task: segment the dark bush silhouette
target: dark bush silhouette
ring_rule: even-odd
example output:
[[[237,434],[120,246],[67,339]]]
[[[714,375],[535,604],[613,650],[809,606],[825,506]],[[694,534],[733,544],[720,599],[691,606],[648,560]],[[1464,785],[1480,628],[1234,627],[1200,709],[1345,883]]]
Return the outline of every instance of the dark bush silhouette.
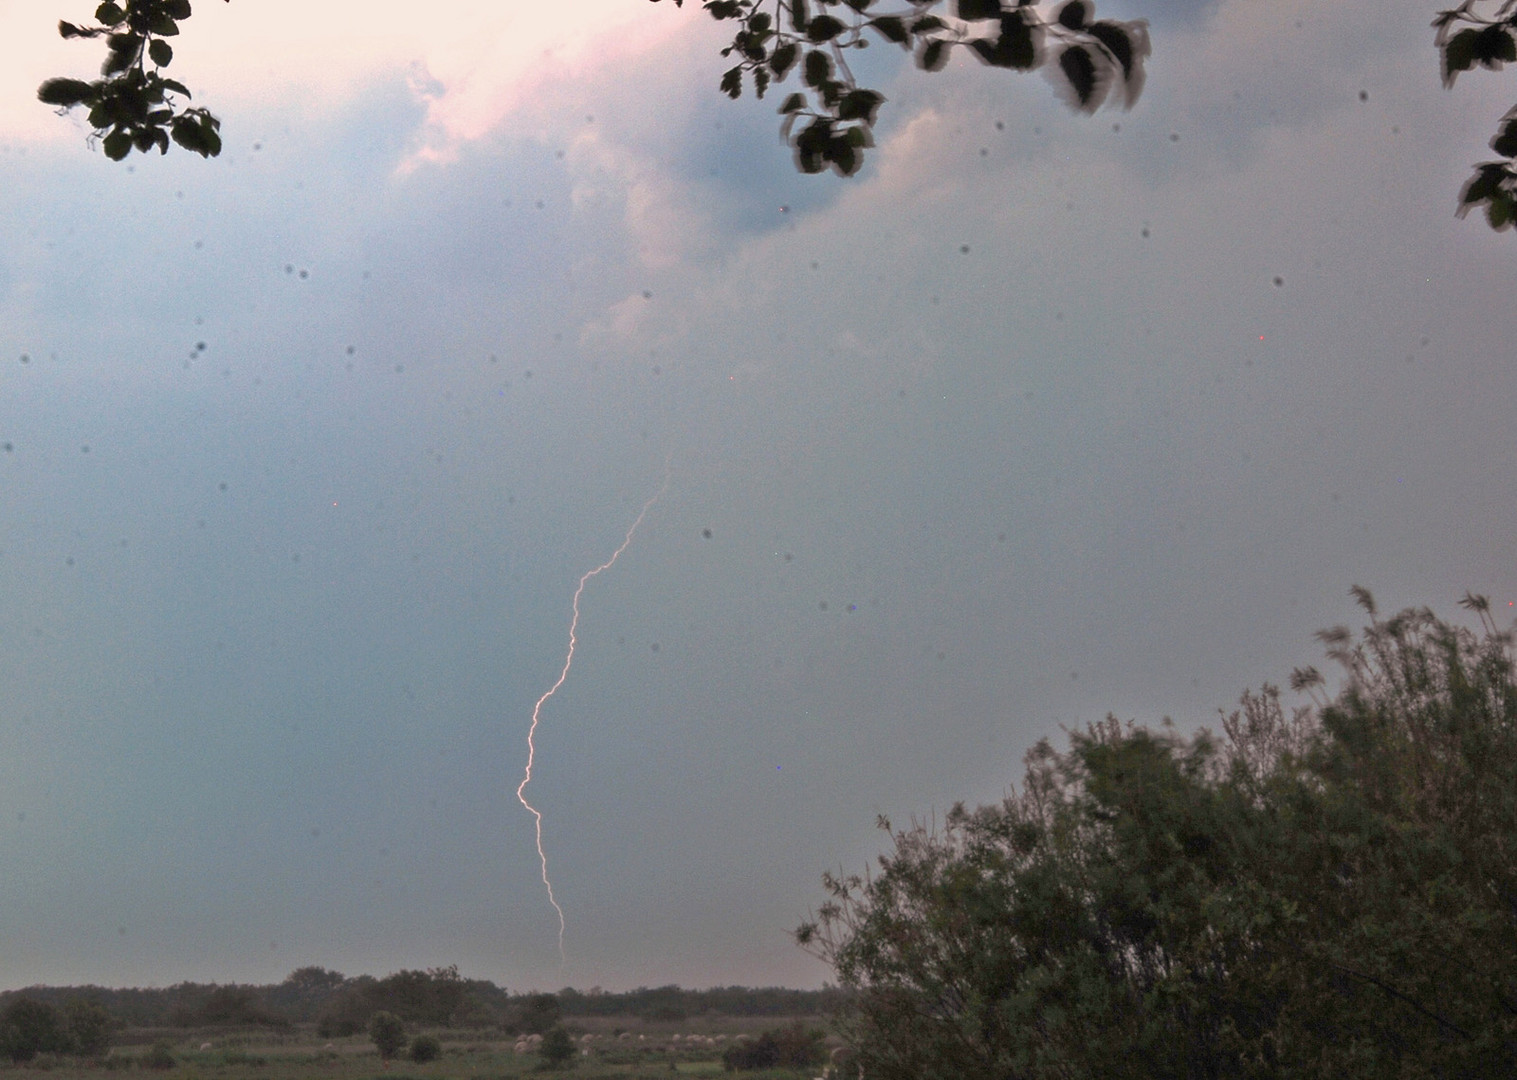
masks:
[[[547,1030],[538,1051],[545,1063],[558,1068],[575,1058],[576,1050],[572,1036],[560,1025]]]
[[[727,1048],[722,1055],[722,1062],[727,1071],[786,1068],[801,1069],[821,1063],[825,1059],[824,1034],[821,1030],[804,1028],[799,1022],[788,1027],[765,1031],[755,1040],[745,1040]]]
[[[63,1006],[62,1013],[70,1052],[83,1057],[103,1057],[109,1049],[111,1032],[115,1022],[105,1008],[96,1001],[76,996],[68,999]]]
[[[408,1056],[414,1063],[425,1063],[435,1060],[441,1056],[442,1049],[440,1041],[437,1037],[425,1034],[416,1036],[411,1042]]]
[[[502,1020],[502,1027],[508,1034],[544,1034],[559,1023],[561,1012],[560,1002],[556,995],[544,993],[523,996],[513,999]]]
[[[405,1033],[403,1021],[391,1012],[379,1011],[371,1016],[368,1023],[369,1035],[383,1059],[387,1060],[395,1056],[405,1044]]]
[[[42,1052],[66,1052],[69,1047],[63,1019],[53,1006],[29,997],[19,997],[12,1000],[0,1014],[0,1049],[18,1064],[30,1061]]]

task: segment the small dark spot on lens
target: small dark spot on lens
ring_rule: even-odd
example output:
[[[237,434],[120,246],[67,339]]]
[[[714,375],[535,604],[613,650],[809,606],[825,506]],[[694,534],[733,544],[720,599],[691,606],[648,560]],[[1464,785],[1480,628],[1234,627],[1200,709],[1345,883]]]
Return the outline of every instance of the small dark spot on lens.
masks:
[[[1141,228],[1141,236],[1144,238],[1149,238],[1151,235],[1150,229],[1147,227]]]
[[[1004,131],[1004,123],[999,120],[995,122],[995,129],[998,131]]]
[[[86,454],[90,452],[90,448],[89,444],[85,444],[81,446],[81,452]]]
[[[284,268],[286,275],[294,273],[294,268],[292,264],[286,264]]]
[[[651,644],[651,651],[657,653],[660,649],[660,644],[656,642]]]
[[[71,556],[67,556],[64,563],[68,566],[72,566],[75,565],[75,559]]]
[[[713,536],[713,531],[709,528],[705,528],[702,530],[702,534],[705,539],[711,539]]]
[[[1369,98],[1369,93],[1365,90],[1361,90],[1358,95],[1360,102],[1367,102]]]
[[[969,253],[970,249],[969,245],[965,244],[960,246],[960,250],[961,254],[965,254]]]
[[[307,279],[309,276],[309,270],[302,269],[298,276],[302,279]]]
[[[651,299],[653,294],[650,290],[644,290],[642,294],[644,299]]]
[[[223,481],[218,484],[219,490],[224,491],[228,490],[228,482]]]
[[[1284,280],[1282,276],[1275,276],[1273,279],[1273,283],[1276,287],[1280,287],[1284,285]]]
[[[7,441],[3,445],[4,451],[8,453],[13,452],[14,447],[12,442]]]
[[[819,605],[820,610],[824,611],[828,610],[828,601],[821,601]]]
[[[1180,135],[1177,133],[1170,133],[1169,140],[1173,143],[1177,143],[1180,139]]]
[[[346,354],[350,356],[354,355],[356,351],[356,347],[350,344],[346,348]]]

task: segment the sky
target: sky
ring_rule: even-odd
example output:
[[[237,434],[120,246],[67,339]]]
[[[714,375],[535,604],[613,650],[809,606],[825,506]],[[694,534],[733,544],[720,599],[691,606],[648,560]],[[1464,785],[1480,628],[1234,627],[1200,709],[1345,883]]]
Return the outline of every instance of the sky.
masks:
[[[823,984],[832,974],[788,936],[823,898],[822,873],[861,870],[886,847],[876,815],[904,824],[1005,795],[1033,742],[1105,717],[1212,726],[1243,692],[1322,660],[1315,630],[1364,621],[1347,590],[1366,585],[1385,609],[1426,604],[1452,619],[1466,590],[1517,603],[1514,238],[1454,214],[1458,190],[1517,93],[1511,74],[1473,73],[1442,89],[1426,3],[1403,0],[1115,0],[1100,11],[1153,23],[1147,87],[1132,111],[1071,112],[1042,76],[990,71],[962,56],[932,75],[876,49],[868,69],[888,98],[869,160],[856,178],[798,175],[778,134],[777,101],[720,95],[722,30],[692,2],[437,0],[418,23],[413,4],[197,3],[170,70],[223,120],[224,153],[109,160],[33,96],[42,78],[92,72],[97,46],[54,38],[56,19],[88,16],[49,0],[0,1],[0,985],[271,982],[308,963],[355,974],[447,965],[511,988]],[[563,670],[575,586],[615,551],[654,498],[618,562],[585,584],[570,675],[542,708],[531,787],[565,930],[563,960],[527,811],[517,802],[533,706]]]

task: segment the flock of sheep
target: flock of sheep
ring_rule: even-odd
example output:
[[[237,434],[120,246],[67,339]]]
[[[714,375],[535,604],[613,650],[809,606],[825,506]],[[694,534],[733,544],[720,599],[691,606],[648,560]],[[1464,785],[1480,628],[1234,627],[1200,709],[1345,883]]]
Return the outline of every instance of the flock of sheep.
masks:
[[[668,1044],[682,1044],[686,1046],[715,1046],[727,1041],[728,1035],[705,1036],[693,1033],[688,1035],[676,1034],[670,1035],[667,1039]],[[579,1042],[586,1047],[592,1042],[603,1039],[614,1039],[621,1042],[635,1041],[647,1042],[649,1038],[645,1033],[634,1036],[631,1032],[622,1032],[614,1036],[607,1036],[588,1033],[579,1037]],[[537,1033],[519,1038],[513,1045],[514,1052],[521,1054],[533,1052],[539,1047],[543,1037]],[[735,1039],[746,1039],[747,1035],[737,1035]]]

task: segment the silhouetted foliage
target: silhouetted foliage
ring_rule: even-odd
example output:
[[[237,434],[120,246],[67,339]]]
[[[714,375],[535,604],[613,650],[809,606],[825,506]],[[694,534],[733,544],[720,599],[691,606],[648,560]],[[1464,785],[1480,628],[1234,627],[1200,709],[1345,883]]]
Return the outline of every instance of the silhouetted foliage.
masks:
[[[1460,73],[1479,67],[1500,71],[1505,63],[1517,61],[1517,0],[1466,0],[1457,7],[1439,12],[1433,23],[1444,85],[1451,89]],[[1461,192],[1458,214],[1462,217],[1472,209],[1484,206],[1487,221],[1496,231],[1504,231],[1517,222],[1517,105],[1500,119],[1497,130],[1489,145],[1500,159],[1476,164],[1474,173]]]
[[[894,5],[871,0],[707,0],[703,7],[714,19],[739,23],[733,41],[721,54],[737,61],[721,78],[721,90],[736,99],[747,82],[759,98],[797,72],[803,89],[789,94],[781,104],[782,128],[802,172],[815,173],[830,169],[842,176],[853,175],[861,166],[885,95],[858,84],[847,58],[851,52],[879,43],[913,53],[917,66],[926,71],[942,71],[956,47],[967,51],[983,64],[1014,71],[1046,70],[1076,109],[1092,113],[1110,99],[1130,108],[1141,92],[1149,46],[1146,23],[1095,19],[1091,0],[1067,0],[1046,8],[1037,0],[899,0]]]
[[[1274,687],[1244,697],[1241,710],[1223,718],[1224,739],[1123,725],[1112,719],[1072,735],[1065,754],[1042,742],[1029,753],[1023,789],[997,805],[950,811],[940,833],[921,826],[891,832],[894,847],[873,877],[826,878],[829,899],[796,936],[854,990],[839,1022],[867,1080],[1087,1076],[1202,1076],[1509,1077],[1517,1036],[1517,703],[1510,632],[1498,631],[1482,598],[1465,598],[1485,624],[1483,636],[1441,621],[1424,609],[1379,619],[1367,591],[1354,591],[1373,621],[1357,638],[1343,627],[1319,635],[1346,672],[1342,692],[1328,700],[1315,668],[1296,671],[1291,684],[1317,701],[1287,714]]]
[[[736,99],[747,82],[759,97],[797,72],[802,89],[787,95],[781,105],[782,129],[802,172],[854,175],[862,165],[885,95],[857,83],[847,54],[876,42],[910,51],[921,70],[942,71],[955,48],[965,49],[987,66],[1020,71],[1044,69],[1073,108],[1091,113],[1110,100],[1130,108],[1142,91],[1150,46],[1145,22],[1096,19],[1093,0],[900,0],[894,6],[875,0],[704,0],[710,17],[740,26],[721,55],[737,61],[721,77],[720,90]],[[168,40],[191,13],[189,0],[107,0],[96,8],[93,26],[60,21],[59,32],[64,38],[104,38],[108,49],[99,79],[51,78],[38,87],[38,100],[66,111],[82,105],[106,155],[118,161],[134,150],[167,152],[171,140],[208,158],[221,152],[220,121],[204,108],[179,108],[174,95],[190,98],[188,87],[161,74],[175,54]],[[1517,58],[1517,0],[1468,0],[1440,13],[1433,23],[1445,86],[1452,87],[1459,73],[1478,66],[1497,71]],[[1501,119],[1490,145],[1501,160],[1480,163],[1461,192],[1458,214],[1483,206],[1490,226],[1501,232],[1517,221],[1517,108]]]
[[[400,1017],[386,1011],[378,1011],[370,1017],[367,1026],[367,1030],[371,1039],[383,1059],[387,1060],[395,1056],[405,1045],[405,1033],[404,1024]]]
[[[566,1029],[561,1026],[555,1026],[546,1031],[538,1051],[544,1062],[553,1067],[560,1067],[576,1057],[576,1048],[572,1037]]]
[[[721,1056],[726,1071],[774,1069],[802,1069],[821,1063],[826,1057],[824,1045],[825,1033],[819,1029],[807,1029],[798,1022],[788,1027],[767,1030],[754,1039],[740,1041],[726,1048]]]
[[[208,158],[220,153],[219,121],[203,108],[179,107],[174,95],[190,98],[188,87],[161,74],[174,57],[167,38],[179,35],[179,21],[191,16],[190,0],[106,0],[95,9],[95,25],[82,26],[61,20],[58,29],[63,38],[105,38],[107,53],[99,79],[88,82],[70,78],[50,78],[39,87],[38,100],[66,111],[80,105],[88,110],[88,120],[108,157],[118,161],[134,150],[167,152],[171,140]]]

